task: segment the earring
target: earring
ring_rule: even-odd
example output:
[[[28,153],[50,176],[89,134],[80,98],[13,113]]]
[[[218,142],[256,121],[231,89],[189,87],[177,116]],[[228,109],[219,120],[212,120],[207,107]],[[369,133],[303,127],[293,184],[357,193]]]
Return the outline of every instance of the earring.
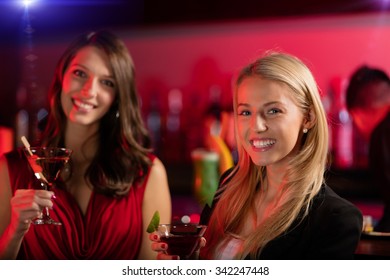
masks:
[[[305,129],[304,127],[303,132],[305,135],[308,131],[308,129],[306,128]]]
[[[115,118],[119,118],[120,115],[119,111],[117,111],[115,116],[117,117]]]

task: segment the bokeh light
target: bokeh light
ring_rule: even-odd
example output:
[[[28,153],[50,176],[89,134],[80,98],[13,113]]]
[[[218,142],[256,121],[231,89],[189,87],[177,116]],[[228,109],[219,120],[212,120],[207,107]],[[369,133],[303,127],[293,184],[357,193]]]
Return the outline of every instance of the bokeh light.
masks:
[[[34,1],[32,0],[23,0],[22,2],[25,7],[28,8],[30,5],[31,7],[31,3],[32,5]]]

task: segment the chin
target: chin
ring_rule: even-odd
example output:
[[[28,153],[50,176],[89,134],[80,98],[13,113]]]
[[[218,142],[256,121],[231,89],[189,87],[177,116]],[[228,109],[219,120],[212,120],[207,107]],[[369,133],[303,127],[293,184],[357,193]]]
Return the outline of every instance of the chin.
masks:
[[[264,161],[264,160],[256,158],[251,157],[251,160],[253,164],[260,167],[268,165],[269,163]]]
[[[93,123],[93,121],[89,119],[81,118],[77,117],[69,120],[71,121],[71,122],[75,124],[82,125],[89,125]]]

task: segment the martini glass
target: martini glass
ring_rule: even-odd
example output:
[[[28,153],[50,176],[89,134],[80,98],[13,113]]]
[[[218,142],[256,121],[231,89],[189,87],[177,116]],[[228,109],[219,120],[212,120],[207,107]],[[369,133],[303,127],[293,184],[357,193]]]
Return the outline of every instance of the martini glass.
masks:
[[[72,150],[66,148],[48,147],[28,147],[24,148],[24,152],[28,160],[29,164],[33,171],[35,176],[40,182],[41,185],[44,190],[52,190],[54,187],[55,183],[54,183],[61,171],[64,166],[68,161],[72,152]],[[46,206],[41,217],[33,220],[33,224],[42,225],[40,224],[61,225],[61,223],[52,219],[49,214],[49,210]]]
[[[178,255],[181,260],[189,260],[199,245],[200,239],[203,235],[207,228],[207,225],[191,224],[160,224],[157,230],[160,236],[160,240],[168,244],[167,254],[172,255]]]

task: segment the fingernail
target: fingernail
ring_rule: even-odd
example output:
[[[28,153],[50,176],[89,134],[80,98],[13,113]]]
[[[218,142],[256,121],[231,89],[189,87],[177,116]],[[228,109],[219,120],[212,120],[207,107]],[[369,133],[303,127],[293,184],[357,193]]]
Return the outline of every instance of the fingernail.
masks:
[[[156,235],[154,235],[152,236],[153,240],[158,240],[158,236]]]
[[[161,249],[165,249],[163,250],[167,249],[167,245],[164,243],[162,244],[161,245]]]

